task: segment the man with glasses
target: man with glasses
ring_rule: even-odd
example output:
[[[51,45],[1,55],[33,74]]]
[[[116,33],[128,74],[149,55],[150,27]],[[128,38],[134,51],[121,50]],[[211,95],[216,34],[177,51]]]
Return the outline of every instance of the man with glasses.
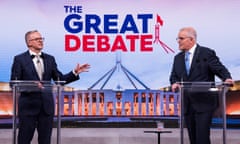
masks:
[[[180,29],[177,40],[179,47],[180,52],[175,56],[170,77],[170,81],[172,89],[174,92],[181,87],[177,82],[214,82],[216,75],[223,81],[230,84],[234,83],[229,72],[225,66],[221,63],[219,59],[216,55],[215,51],[209,48],[201,46],[197,43],[197,34],[194,28],[190,27],[187,27]],[[209,93],[184,93],[184,119],[188,130],[188,134],[190,139],[190,144],[210,144],[210,129],[213,112],[217,108],[218,104],[218,100],[216,96],[209,95]]]
[[[87,72],[90,67],[90,64],[82,64],[84,65],[77,64],[75,68],[67,74],[63,74],[58,70],[56,62],[54,57],[46,53],[42,52],[44,39],[41,35],[37,30],[26,32],[25,39],[28,49],[27,51],[20,54],[14,57],[11,73],[11,80],[34,81],[39,81],[39,87],[42,88],[41,82],[54,80],[55,81],[65,81],[65,84],[72,82],[79,79],[79,74],[83,72]],[[19,129],[18,138],[18,144],[30,144],[34,135],[35,127],[38,132],[38,144],[50,144],[53,124],[54,112],[54,105],[55,107],[53,96],[51,91],[46,92],[42,91],[38,91],[36,92],[21,92],[18,102]]]

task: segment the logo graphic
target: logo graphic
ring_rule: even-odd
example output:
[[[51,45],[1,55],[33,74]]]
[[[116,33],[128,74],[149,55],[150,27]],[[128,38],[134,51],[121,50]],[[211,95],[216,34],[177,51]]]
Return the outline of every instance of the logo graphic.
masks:
[[[155,38],[153,42],[154,43],[159,43],[165,51],[167,53],[169,53],[169,51],[174,53],[174,50],[173,50],[169,47],[163,42],[160,40],[160,26],[163,26],[163,21],[159,15],[158,14],[156,18],[155,31]]]
[[[113,52],[117,51],[128,52],[134,52],[138,51],[143,52],[153,52],[153,43],[159,43],[162,48],[168,53],[174,51],[161,41],[160,36],[160,27],[163,26],[163,21],[158,14],[156,18],[155,31],[155,36],[153,41],[153,35],[150,28],[150,23],[154,21],[153,14],[149,13],[140,13],[135,15],[131,14],[122,15],[116,14],[104,14],[100,15],[96,14],[87,14],[83,13],[83,7],[78,5],[64,5],[64,9],[66,14],[67,14],[64,20],[64,27],[67,33],[65,36],[65,52],[74,52],[78,51],[87,52]]]

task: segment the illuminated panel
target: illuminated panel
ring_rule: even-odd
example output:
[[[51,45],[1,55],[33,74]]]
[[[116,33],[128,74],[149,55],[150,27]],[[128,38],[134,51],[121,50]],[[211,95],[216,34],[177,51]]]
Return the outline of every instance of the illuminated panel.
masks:
[[[234,91],[232,92],[230,93],[232,94],[228,93],[227,94],[227,100],[226,98],[227,106],[226,113],[229,115],[240,115],[240,92],[238,91]]]
[[[78,105],[77,109],[78,113],[78,115],[82,115],[82,93],[79,93],[78,96],[78,104],[76,105]]]
[[[97,100],[96,93],[92,93],[92,114],[93,116],[97,115]]]
[[[100,98],[99,103],[99,115],[103,116],[104,114],[104,94],[102,91],[100,94],[99,100]]]
[[[134,97],[133,108],[133,115],[135,116],[139,115],[139,110],[138,112],[139,107],[138,98],[138,93],[134,93]]]
[[[132,92],[126,91],[121,92],[107,91],[100,91],[92,92],[90,91],[76,92],[76,95],[72,92],[64,93],[61,104],[63,105],[62,110],[61,109],[63,115],[68,115],[89,116],[87,115],[96,116],[156,116],[163,116],[165,115],[170,116],[179,114],[179,105],[177,102],[178,98],[176,94],[171,93],[167,92],[145,91],[140,91],[136,90]],[[226,111],[228,115],[240,115],[240,91],[231,91],[227,93],[227,109]],[[4,92],[0,91],[0,99],[1,97],[0,106],[0,116],[11,115],[13,110],[12,103],[12,91]],[[56,110],[58,101],[56,94],[55,93],[55,96]],[[75,95],[77,97],[76,101],[73,100]]]
[[[12,115],[13,113],[13,106],[12,97],[12,93],[6,92],[1,92],[0,99],[0,115]]]

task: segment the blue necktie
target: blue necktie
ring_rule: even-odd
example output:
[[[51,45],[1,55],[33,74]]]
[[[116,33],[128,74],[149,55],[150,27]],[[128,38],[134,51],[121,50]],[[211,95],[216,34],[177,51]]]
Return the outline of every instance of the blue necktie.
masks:
[[[188,52],[185,52],[185,65],[187,74],[189,75],[190,67],[190,52],[186,51]]]

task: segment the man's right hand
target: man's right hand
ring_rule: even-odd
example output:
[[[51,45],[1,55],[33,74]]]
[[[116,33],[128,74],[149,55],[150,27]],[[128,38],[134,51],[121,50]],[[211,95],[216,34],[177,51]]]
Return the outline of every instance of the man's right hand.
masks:
[[[172,88],[172,92],[177,92],[180,88],[180,84],[174,83],[173,85],[172,83],[171,90]]]

